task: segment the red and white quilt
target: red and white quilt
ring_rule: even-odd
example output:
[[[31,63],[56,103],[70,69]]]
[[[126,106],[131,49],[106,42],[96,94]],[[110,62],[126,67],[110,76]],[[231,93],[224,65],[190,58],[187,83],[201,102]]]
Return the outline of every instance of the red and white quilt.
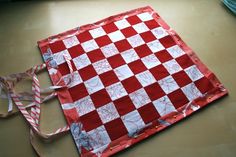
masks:
[[[204,66],[195,54],[181,39],[162,19],[151,7],[144,7],[107,18],[92,24],[85,25],[51,37],[40,41],[38,43],[47,66],[52,81],[54,85],[62,78],[66,83],[72,74],[74,76],[67,89],[61,89],[57,91],[59,99],[72,134],[78,149],[82,156],[109,156],[138,142],[180,120],[213,101],[227,94],[226,90],[211,71]],[[68,66],[65,60],[64,55],[71,61],[73,69],[73,74],[70,73]]]

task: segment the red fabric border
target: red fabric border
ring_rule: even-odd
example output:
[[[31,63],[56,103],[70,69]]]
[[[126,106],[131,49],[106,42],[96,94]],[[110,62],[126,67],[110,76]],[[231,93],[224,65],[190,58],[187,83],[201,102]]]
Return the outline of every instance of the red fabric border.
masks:
[[[229,94],[227,91],[212,72],[203,64],[192,49],[186,45],[176,32],[167,25],[164,21],[150,6],[143,7],[113,16],[104,19],[99,21],[92,24],[84,25],[80,27],[76,28],[70,30],[47,38],[42,40],[38,41],[38,45],[41,51],[42,55],[46,53],[49,43],[52,43],[56,41],[61,40],[69,36],[75,35],[80,33],[97,27],[108,23],[116,21],[123,18],[125,16],[130,16],[138,13],[147,12],[151,13],[154,18],[171,36],[176,42],[188,55],[191,59],[197,66],[204,75],[210,80],[214,87],[211,91],[209,91],[207,95],[201,98],[195,100],[194,103],[200,106],[201,108],[218,99],[225,95]],[[120,138],[112,142],[104,152],[103,152],[102,156],[109,156],[129,147],[142,140],[168,127],[164,125],[154,122],[142,131],[137,137],[133,138],[127,136],[127,135]],[[171,125],[185,118],[183,115],[178,112],[172,113],[160,118],[170,123]],[[61,103],[73,102],[69,93],[67,90],[57,90],[58,96]],[[72,118],[67,118],[68,123],[72,123],[74,121],[78,121],[79,117],[72,116],[68,115],[70,112],[64,110],[65,115]],[[58,72],[54,75],[50,75],[52,81],[54,85],[61,76],[62,75]],[[97,156],[94,154],[90,152],[80,154],[83,156]],[[186,117],[197,111],[191,110],[187,110]],[[52,69],[48,64],[48,70]],[[178,109],[180,112],[183,108],[183,107]]]

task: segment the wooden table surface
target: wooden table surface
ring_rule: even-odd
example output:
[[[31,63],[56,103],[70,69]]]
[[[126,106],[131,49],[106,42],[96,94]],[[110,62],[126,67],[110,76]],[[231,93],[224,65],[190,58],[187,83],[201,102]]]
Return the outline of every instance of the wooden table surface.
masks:
[[[229,91],[230,95],[210,105],[206,108],[174,126],[116,155],[116,156],[135,157],[143,156],[148,157],[224,157],[236,157],[236,85],[235,81],[236,71],[236,17],[222,5],[220,0],[185,0],[125,1],[121,0],[99,1],[85,1],[56,1],[42,2],[38,1],[24,2],[0,3],[0,76],[23,71],[36,64],[43,63],[36,42],[51,35],[56,34],[83,24],[91,23],[111,15],[136,8],[148,5],[152,6],[197,54],[204,63],[214,72]],[[29,127],[20,114],[4,119],[0,119],[0,157],[11,157],[15,156],[30,157],[37,156],[30,145],[29,136]],[[34,140],[43,157],[63,157],[67,156],[72,157],[79,156],[70,134],[68,134],[52,142],[45,143],[36,139]],[[53,100],[46,104],[42,104],[41,129],[45,132],[49,132],[65,124],[65,121],[59,105],[57,101]],[[41,84],[45,87],[50,84],[47,72],[45,72],[40,75]],[[30,89],[30,82],[26,81],[19,85],[18,89]],[[0,111],[3,113],[7,106],[7,101],[0,101]]]

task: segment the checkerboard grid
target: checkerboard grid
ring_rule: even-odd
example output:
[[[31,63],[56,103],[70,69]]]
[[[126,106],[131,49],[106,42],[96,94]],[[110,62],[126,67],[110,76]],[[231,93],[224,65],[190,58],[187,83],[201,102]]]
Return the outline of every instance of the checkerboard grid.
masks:
[[[89,31],[89,32],[93,38],[87,41],[79,42],[80,41],[76,38],[74,36],[63,40],[63,42],[66,48],[71,48],[69,47],[75,46],[79,44],[81,44],[84,49],[85,52],[89,52],[95,49],[97,49],[99,48],[96,43],[96,38],[101,37],[99,36],[107,35],[108,37],[110,33],[106,34],[105,33],[105,31],[101,28],[103,27],[100,27],[93,29]],[[129,27],[134,27],[137,32],[137,34],[133,36],[132,37],[136,36],[140,38],[139,34],[147,31],[151,31],[153,30],[149,30],[145,24],[145,20],[144,22],[141,22],[132,26],[124,19],[120,21],[126,21],[127,24],[125,24]],[[118,24],[117,27],[120,28],[116,31],[121,31],[123,29],[128,27],[122,27]],[[124,39],[122,35],[115,39]],[[110,43],[111,44],[115,42]],[[118,33],[121,34],[123,33]],[[114,33],[113,31],[112,33]],[[142,44],[144,44],[143,42]],[[68,51],[67,49],[66,51]],[[59,53],[58,51],[57,53]]]
[[[176,87],[177,90],[179,87]],[[191,68],[186,68],[189,69]],[[170,74],[170,76],[171,76],[171,75]],[[171,92],[172,92],[172,91],[171,90]],[[168,96],[168,93],[167,94]],[[146,102],[146,104],[147,104],[147,103]]]
[[[99,35],[103,34],[103,35],[105,34],[101,32],[99,33],[95,34],[97,33],[91,35],[94,37],[99,37]],[[143,30],[138,28],[138,24],[136,30],[140,31],[138,32],[140,33],[144,33],[142,32],[146,30],[145,29]],[[179,57],[174,54],[172,54],[172,57]],[[131,112],[135,112],[136,116],[138,113],[136,113],[136,110],[135,110]],[[73,43],[69,43],[69,45],[73,45]],[[140,24],[145,24],[143,22]],[[68,48],[71,46],[66,46]],[[164,64],[166,63],[162,63],[160,64]],[[90,50],[93,48],[88,49]],[[168,98],[166,95],[165,98],[167,97]],[[63,62],[58,62],[61,63]],[[158,32],[157,30],[156,32]],[[128,65],[127,63],[126,65]],[[85,64],[84,66],[86,66]],[[142,89],[144,89],[143,87]],[[155,102],[154,100],[153,102]],[[126,27],[125,26],[125,28],[126,28]],[[100,29],[100,31],[101,31],[101,30]],[[122,38],[123,40],[123,37]],[[96,40],[95,41],[96,43]],[[151,42],[150,41],[150,43],[151,43]],[[147,42],[147,44],[148,44],[148,43]],[[74,46],[75,46],[75,45],[74,44]],[[96,46],[95,45],[95,47],[96,47]],[[63,51],[63,53],[64,53],[64,52]],[[68,56],[68,53],[67,54]],[[86,57],[87,57],[87,56],[86,55]],[[139,57],[139,59],[140,59],[140,58]],[[82,65],[83,65],[83,64],[82,63]],[[155,66],[156,66],[156,65],[155,64]],[[78,65],[78,67],[79,67],[79,66]],[[148,68],[148,67],[147,66],[147,68]],[[149,68],[150,68],[150,67],[149,66]],[[78,71],[79,71],[79,70],[78,69]],[[150,74],[151,74],[151,73],[150,72]],[[132,74],[132,76],[133,76],[133,75]],[[171,76],[171,75],[170,74],[170,76]],[[125,79],[126,79],[126,78],[125,77]],[[167,95],[168,95],[168,94],[167,93]],[[156,107],[156,106],[155,105],[155,107]],[[142,122],[141,121],[141,123],[142,123]],[[127,127],[128,127],[128,126],[127,125]],[[128,128],[128,130],[129,130],[129,129]]]
[[[74,37],[71,37],[67,39],[64,39],[63,42],[66,48],[71,48],[69,47],[75,46],[79,44],[89,45],[87,47],[87,48],[88,49],[84,48],[85,52],[93,50],[91,47],[95,47],[94,49],[97,49],[98,47],[95,39],[100,36],[105,35],[105,31],[101,28],[103,27],[100,27],[89,31],[92,37],[94,37],[95,38],[88,41],[85,41],[80,43],[78,39]],[[78,56],[78,58],[73,58],[73,62],[75,60],[76,65],[77,69],[83,68],[84,67],[90,64],[90,62],[87,55],[85,54],[80,55],[82,56]],[[137,34],[135,35],[139,35],[139,33],[144,33],[142,32],[148,31],[148,29],[144,22],[141,22],[133,26],[135,27],[136,28]],[[131,27],[131,25],[124,19],[120,21],[125,21],[127,22],[121,22],[121,24],[127,23],[125,24],[130,27]],[[62,53],[65,54],[66,52],[66,55],[70,56],[67,49]],[[85,60],[84,62],[80,63],[78,63],[78,60],[82,59],[81,58]],[[118,24],[117,27],[121,29],[125,28],[127,27],[120,27],[122,26]],[[64,62],[62,58],[61,60],[60,58],[60,62],[57,63],[60,64]],[[57,52],[61,54],[60,57],[61,58],[62,54],[59,52]],[[88,63],[86,65],[86,59]],[[139,27],[136,27],[134,26],[138,26]],[[143,18],[144,17],[140,18],[143,19]],[[85,47],[87,46],[82,46]],[[140,26],[141,24],[141,28]],[[143,28],[144,26],[144,30]],[[70,58],[72,58],[71,56]],[[57,58],[56,60],[58,60]]]
[[[84,67],[90,64],[90,62],[88,56],[85,54],[82,55],[77,57],[78,58],[73,59],[74,60],[76,64],[75,63],[76,67],[78,67],[78,69],[82,67]],[[85,60],[84,62],[78,63],[77,59],[79,60],[80,59],[81,61],[81,58]],[[87,60],[88,63],[86,63]],[[134,60],[135,60],[135,59],[134,58]]]
[[[94,34],[92,34],[93,37],[95,37],[95,35]],[[137,24],[138,26],[139,24],[143,24],[144,25],[143,23],[139,23],[139,24]],[[87,65],[82,65],[82,67]],[[101,32],[101,28],[99,28],[100,29],[100,32]],[[86,58],[88,58],[87,55]],[[99,37],[97,36],[97,37]],[[101,33],[100,33],[101,34]],[[103,34],[104,35],[104,34]],[[88,63],[89,64],[89,63]]]
[[[169,102],[165,103],[168,104],[169,107],[163,106],[165,107],[161,106],[157,107],[156,102],[158,100],[151,102],[153,103],[155,107],[159,109],[158,113],[161,115],[163,115],[176,110],[171,103],[167,94],[167,96],[164,97],[164,98],[169,100]],[[131,112],[135,112],[137,117],[140,117],[139,120],[140,123],[135,124],[138,125],[136,129],[142,129],[138,127],[144,127],[144,123],[141,118],[141,114],[140,116],[138,110],[134,110],[134,111]],[[126,124],[126,128],[130,134],[133,133],[134,129],[135,128],[130,128],[127,122],[125,121],[124,120],[124,124]],[[117,117],[119,116],[115,117],[115,119],[117,118],[121,118],[122,120],[122,117]],[[149,101],[144,104],[147,104],[151,101]],[[159,102],[160,105],[160,102],[164,102],[162,101]],[[159,110],[161,109],[162,111]],[[105,124],[107,123],[102,123]],[[113,118],[112,120],[114,120]],[[163,113],[164,111],[164,114]],[[109,132],[108,133],[109,135]]]
[[[136,114],[137,114],[137,113],[136,112]],[[144,123],[143,122],[143,124],[144,124]],[[127,127],[128,127],[128,126],[127,125]],[[133,130],[132,129],[132,131],[133,131]]]
[[[141,24],[144,25],[147,28],[145,25],[142,21],[141,23],[135,25],[137,26]],[[126,28],[126,27],[123,27],[123,28]],[[92,36],[94,36],[93,33]],[[126,21],[127,24],[128,22]],[[128,26],[130,26],[129,24]],[[138,29],[139,27],[137,27]],[[147,29],[145,31],[147,31]],[[123,20],[124,21],[124,20]],[[123,22],[124,23],[124,22]],[[136,29],[137,30],[137,29]],[[142,32],[143,32],[143,31]]]

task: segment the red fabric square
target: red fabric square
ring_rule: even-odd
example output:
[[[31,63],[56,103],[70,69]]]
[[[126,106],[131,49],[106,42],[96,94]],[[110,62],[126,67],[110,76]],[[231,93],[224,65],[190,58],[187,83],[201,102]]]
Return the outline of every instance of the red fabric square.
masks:
[[[80,43],[85,42],[89,40],[93,39],[93,38],[89,32],[90,31],[86,31],[84,32],[83,32],[77,35],[77,37]]]
[[[106,33],[110,33],[115,31],[119,29],[117,27],[113,22],[108,24],[107,24],[103,26],[102,27]]]
[[[169,73],[163,65],[161,65],[163,64],[159,65],[151,69],[150,70],[151,74],[152,73],[156,80],[159,80],[164,78],[165,77],[169,76],[170,74]]]
[[[96,49],[96,50],[91,51],[87,53],[87,55],[92,63],[96,62],[105,58],[105,57],[101,50],[100,49]]]
[[[51,48],[52,53],[55,53],[65,50],[66,48],[63,42],[61,41],[57,41],[53,43],[51,43],[49,44],[50,50]]]
[[[146,21],[144,22],[149,29],[153,29],[161,26],[154,20],[148,20],[150,21]]]
[[[102,47],[111,43],[112,43],[111,39],[106,35],[99,37],[95,39],[95,40],[99,47]]]
[[[141,33],[140,35],[142,38],[146,43],[156,40],[156,38],[151,31],[146,31],[148,32]]]
[[[159,114],[152,103],[150,103],[148,104],[143,106],[138,109],[138,111],[140,115],[145,123],[146,124],[158,119],[160,116]]]
[[[86,53],[85,52],[80,44],[77,45],[72,47],[68,49],[68,51],[71,57],[74,58],[78,56],[84,54],[82,53]]]
[[[120,54],[119,54],[112,56],[108,58],[107,59],[109,63],[113,69],[122,65],[126,64],[124,60]]]
[[[185,95],[182,91],[183,90],[179,89],[169,94],[168,95],[168,96],[172,103],[175,107],[177,109],[182,106],[188,103],[189,101]]]
[[[89,95],[85,86],[82,82],[81,84],[75,86],[68,89],[69,92],[72,98],[72,99],[74,102],[88,95]]]
[[[146,44],[139,46],[135,48],[134,48],[140,58],[144,57],[148,55],[152,54],[152,52]]]
[[[113,120],[105,124],[104,125],[110,138],[112,139],[110,140],[115,140],[120,137],[128,133],[128,132],[121,119],[119,118],[114,120]]]
[[[131,16],[125,19],[132,25],[134,25],[139,23],[142,22],[136,15],[135,16]]]
[[[124,51],[132,48],[132,47],[126,39],[122,40],[119,41],[114,43],[116,47],[119,51],[119,52],[123,52]]]
[[[184,55],[182,56],[181,56],[177,58],[176,59],[176,60],[180,66],[184,69],[193,65],[194,65],[194,64],[188,55]]]
[[[97,75],[96,71],[95,70],[92,65],[88,65],[90,66],[87,66],[79,70],[79,73],[83,81],[85,81]]]
[[[180,71],[180,72],[173,74],[172,75],[172,76],[180,87],[182,87],[192,82],[192,81],[189,77],[184,71]]]
[[[166,95],[164,91],[162,89],[158,83],[153,83],[155,84],[152,84],[144,88],[147,93],[152,101],[156,100]]]
[[[155,54],[158,59],[163,63],[172,59],[174,58],[167,52],[169,51],[163,50],[161,51],[160,51],[156,53]]]
[[[120,115],[122,116],[136,109],[135,108],[135,107],[131,100],[129,96],[124,96],[126,97],[123,97],[119,99],[118,99],[113,102],[119,114]]]
[[[121,82],[125,88],[128,93],[131,93],[141,88],[142,88],[142,86],[139,81],[138,81],[136,77],[132,76],[134,77],[131,77],[122,81]]]
[[[126,38],[130,37],[137,34],[137,33],[133,27],[128,27],[121,30],[121,31]]]
[[[91,98],[96,108],[97,108],[109,103],[110,101],[111,103],[111,101],[110,97],[105,89],[101,89],[103,90],[100,90],[90,95]]]
[[[83,125],[83,127],[87,132],[92,130],[102,125],[102,122],[96,110],[93,111],[88,113],[80,117],[80,119]]]
[[[202,94],[203,94],[214,88],[214,87],[210,81],[205,77],[202,78],[194,82],[196,86],[200,91]]]
[[[108,86],[117,82],[119,82],[119,80],[117,76],[116,75],[112,69],[111,71],[109,71],[99,75],[100,78],[102,82],[105,86]]]
[[[61,75],[64,75],[62,76],[69,74],[70,72],[69,68],[67,63],[63,63],[59,65],[58,66],[58,70],[60,71]],[[75,70],[76,72],[76,68],[73,62],[71,62],[71,64],[74,72]]]
[[[128,64],[129,68],[131,69],[134,74],[137,74],[146,70],[148,69],[146,67],[141,60],[137,60]]]
[[[175,41],[173,39],[169,34],[168,36],[166,36],[160,39],[159,40],[164,47],[167,48],[171,47],[172,46],[176,45]]]

